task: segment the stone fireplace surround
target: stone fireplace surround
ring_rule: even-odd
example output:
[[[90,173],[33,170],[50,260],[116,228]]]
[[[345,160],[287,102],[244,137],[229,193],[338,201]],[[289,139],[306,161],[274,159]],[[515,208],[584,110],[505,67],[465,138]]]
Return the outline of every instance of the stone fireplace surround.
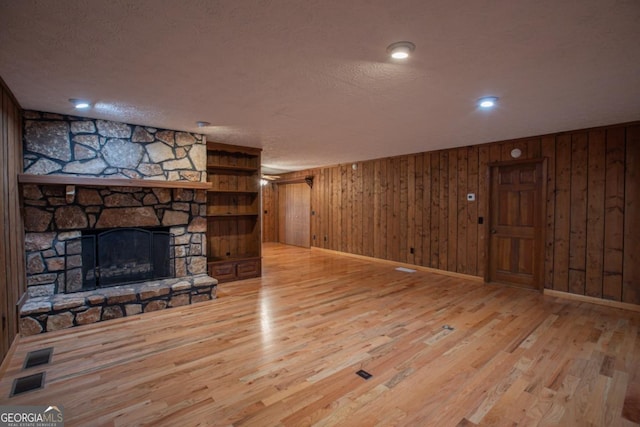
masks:
[[[206,275],[206,190],[197,185],[206,180],[206,141],[202,135],[143,127],[114,122],[28,111],[25,115],[24,143],[25,171],[22,181],[27,269],[28,299],[20,309],[22,335],[29,335],[207,300],[215,298],[217,281]],[[79,237],[83,231],[125,227],[168,227],[174,237],[175,278],[118,286],[68,294],[59,293],[73,269],[77,270],[82,257],[75,253],[66,253],[66,242]],[[57,184],[59,177],[74,178],[80,185]],[[47,175],[47,183],[31,183],[41,175]],[[117,185],[111,185],[109,179],[118,178]],[[81,178],[89,178],[85,186]]]

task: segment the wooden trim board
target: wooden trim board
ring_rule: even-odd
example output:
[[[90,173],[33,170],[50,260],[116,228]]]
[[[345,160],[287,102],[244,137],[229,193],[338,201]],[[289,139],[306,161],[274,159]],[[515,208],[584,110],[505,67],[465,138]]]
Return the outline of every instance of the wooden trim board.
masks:
[[[211,183],[207,182],[175,181],[170,181],[146,179],[101,178],[74,176],[52,175],[18,174],[18,182],[22,184],[61,185],[75,185],[98,186],[134,187],[155,188],[167,188],[200,189],[207,190],[212,188]]]
[[[543,294],[546,296],[562,298],[575,301],[601,305],[609,307],[632,311],[636,312],[640,312],[640,305],[633,304],[616,301],[606,300],[599,298],[586,296],[548,289],[544,289]]]
[[[376,262],[393,266],[406,268],[454,277],[477,282],[484,283],[484,278],[465,274],[447,271],[413,264],[398,262],[399,261],[388,260],[360,255],[344,252],[327,249],[317,247],[313,247],[310,249],[332,254],[346,256],[372,262]]]

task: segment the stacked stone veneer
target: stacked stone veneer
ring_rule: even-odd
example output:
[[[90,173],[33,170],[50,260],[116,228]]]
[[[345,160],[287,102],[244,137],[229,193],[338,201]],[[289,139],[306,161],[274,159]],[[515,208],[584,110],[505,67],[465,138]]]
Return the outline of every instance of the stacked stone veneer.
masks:
[[[25,217],[25,241],[28,291],[30,297],[50,295],[70,289],[69,277],[76,277],[81,263],[79,245],[65,245],[68,240],[80,238],[82,230],[119,228],[124,227],[149,227],[166,226],[174,237],[175,277],[181,277],[206,273],[206,192],[202,190],[128,187],[90,187],[28,184],[23,186],[23,197]]]
[[[206,276],[206,190],[170,189],[159,182],[157,187],[37,185],[22,185],[23,194],[28,293],[29,299],[21,308],[21,326],[23,335],[37,333],[215,298],[215,280]],[[124,123],[30,111],[24,114],[23,144],[25,174],[139,179],[202,182],[206,181],[206,141],[202,135],[133,125]],[[82,262],[76,246],[65,243],[81,236],[83,230],[120,228],[118,227],[167,227],[174,237],[175,279],[101,289],[87,292],[60,294]]]
[[[199,275],[181,279],[168,279],[152,282],[76,293],[69,295],[59,295],[31,298],[21,309],[20,327],[22,335],[33,335],[122,317],[205,301],[215,298],[217,281],[206,275]]]
[[[24,163],[25,173],[43,175],[65,175],[120,178],[151,179],[173,181],[185,181],[206,182],[206,141],[202,135],[192,133],[146,127],[117,122],[29,111],[24,114]]]

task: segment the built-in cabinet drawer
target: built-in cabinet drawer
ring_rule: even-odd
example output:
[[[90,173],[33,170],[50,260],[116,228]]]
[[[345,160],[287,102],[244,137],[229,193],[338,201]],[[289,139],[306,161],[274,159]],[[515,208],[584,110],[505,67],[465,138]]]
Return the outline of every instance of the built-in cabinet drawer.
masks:
[[[255,259],[235,260],[211,262],[208,266],[209,274],[212,277],[218,280],[218,282],[229,282],[231,281],[257,277],[261,276],[261,260],[257,258]]]
[[[236,266],[232,261],[227,263],[209,263],[209,275],[216,279],[220,282],[229,281],[235,280],[236,276]]]
[[[236,272],[238,279],[243,279],[256,277],[260,276],[261,264],[260,260],[258,259],[256,260],[251,260],[241,261],[237,263]]]

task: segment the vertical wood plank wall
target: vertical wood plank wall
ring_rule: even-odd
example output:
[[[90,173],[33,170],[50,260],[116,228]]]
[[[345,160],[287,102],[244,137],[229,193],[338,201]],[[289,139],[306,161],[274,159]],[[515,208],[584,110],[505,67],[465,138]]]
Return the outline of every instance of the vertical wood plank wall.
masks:
[[[0,257],[0,311],[2,332],[0,342],[0,360],[4,358],[14,338],[18,332],[18,320],[16,310],[16,303],[26,289],[24,256],[25,258],[22,218],[20,211],[20,199],[17,180],[17,174],[22,172],[21,110],[2,80],[0,79],[1,114],[0,119]]]
[[[263,220],[262,229],[262,242],[277,242],[278,238],[276,226],[276,219],[277,211],[275,205],[275,197],[274,193],[276,184],[268,183],[262,187],[262,222]]]
[[[488,218],[488,164],[499,161],[509,161],[511,149],[520,148],[523,158],[548,158],[547,204],[545,236],[544,286],[550,289],[640,305],[640,122],[458,148],[361,162],[353,170],[350,164],[295,172],[282,177],[287,179],[313,175],[314,181],[311,197],[311,208],[316,214],[311,217],[312,246],[407,263],[483,277],[485,273]],[[276,224],[265,224],[265,241],[275,234],[267,228]],[[476,193],[476,202],[467,202],[467,193]],[[274,193],[264,192],[265,207]],[[478,225],[478,217],[484,217],[484,225]]]

